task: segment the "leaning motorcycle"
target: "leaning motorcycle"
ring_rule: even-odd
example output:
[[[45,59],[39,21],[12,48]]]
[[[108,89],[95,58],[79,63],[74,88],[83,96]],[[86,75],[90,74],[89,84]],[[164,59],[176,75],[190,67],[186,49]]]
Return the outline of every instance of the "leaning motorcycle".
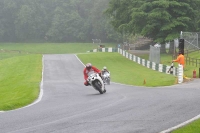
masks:
[[[108,85],[110,85],[110,72],[104,72],[102,76],[103,76],[104,82]]]
[[[94,73],[90,73],[87,79],[87,80],[92,87],[96,90],[100,92],[100,94],[102,94],[106,92],[105,85],[102,79],[99,75],[98,73],[92,72]]]

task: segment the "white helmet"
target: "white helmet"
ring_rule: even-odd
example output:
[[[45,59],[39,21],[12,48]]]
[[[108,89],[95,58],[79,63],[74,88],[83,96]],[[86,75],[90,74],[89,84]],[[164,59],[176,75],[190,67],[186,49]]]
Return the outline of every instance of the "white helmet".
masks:
[[[91,63],[87,63],[86,65],[86,69],[89,70],[92,68],[92,64]]]
[[[103,69],[107,69],[105,65],[103,68]]]

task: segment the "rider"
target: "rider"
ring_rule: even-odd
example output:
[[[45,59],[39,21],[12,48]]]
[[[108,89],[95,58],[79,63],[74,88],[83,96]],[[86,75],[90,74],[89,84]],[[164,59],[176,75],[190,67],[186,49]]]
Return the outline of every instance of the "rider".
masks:
[[[110,73],[107,69],[107,67],[105,65],[102,70],[102,75],[106,72]]]
[[[107,75],[104,75],[104,73],[107,73],[105,72],[110,73],[107,68],[108,67],[104,66],[101,73],[102,73],[102,76],[104,80],[102,81],[104,81]]]
[[[101,78],[101,70],[97,69],[94,65],[93,67],[91,63],[87,63],[86,66],[83,71],[85,81],[84,84],[86,86],[90,85],[89,84],[87,80],[88,76],[88,73],[93,71],[94,72],[98,73],[100,76]]]

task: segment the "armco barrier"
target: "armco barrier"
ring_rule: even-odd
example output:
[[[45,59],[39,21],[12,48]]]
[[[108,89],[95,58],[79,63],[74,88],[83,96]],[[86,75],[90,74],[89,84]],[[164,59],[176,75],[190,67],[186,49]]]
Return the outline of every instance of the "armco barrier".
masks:
[[[112,48],[104,48],[94,49],[86,52],[117,52],[117,49],[115,48],[110,47]]]
[[[155,62],[151,62],[147,60],[141,58],[131,54],[126,51],[119,48],[118,49],[118,53],[119,53],[129,59],[137,63],[147,67],[148,68],[161,72],[168,74],[171,74],[167,71],[169,70],[171,66],[169,66],[161,64],[156,64]],[[178,68],[174,67],[173,68],[173,74],[174,76],[178,76]]]

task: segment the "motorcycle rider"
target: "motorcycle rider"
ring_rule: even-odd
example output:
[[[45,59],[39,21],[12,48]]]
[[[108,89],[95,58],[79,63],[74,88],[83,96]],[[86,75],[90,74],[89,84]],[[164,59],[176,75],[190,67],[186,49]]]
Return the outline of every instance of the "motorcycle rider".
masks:
[[[106,72],[110,73],[107,69],[107,67],[105,65],[102,70],[102,75]]]
[[[91,72],[95,72],[98,73],[101,78],[101,70],[97,69],[94,65],[93,67],[91,63],[88,63],[84,66],[86,66],[83,71],[85,81],[84,84],[86,86],[90,85],[89,84],[87,80],[87,79],[89,75],[87,75]]]
[[[105,75],[106,72],[110,74],[110,73],[105,65],[102,70],[102,75],[104,83],[105,83],[105,78],[106,80],[107,75]],[[110,77],[110,76],[109,75],[109,77]]]

